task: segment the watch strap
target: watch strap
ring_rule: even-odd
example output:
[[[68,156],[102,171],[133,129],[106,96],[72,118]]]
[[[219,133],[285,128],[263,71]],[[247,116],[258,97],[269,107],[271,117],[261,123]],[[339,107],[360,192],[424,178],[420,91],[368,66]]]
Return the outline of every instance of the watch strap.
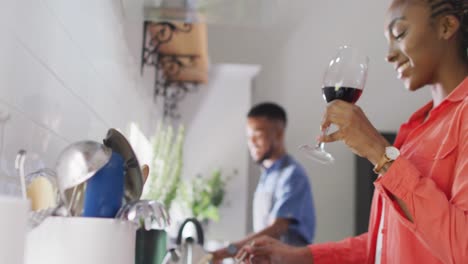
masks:
[[[373,169],[374,173],[379,174],[381,174],[382,170],[386,164],[392,161],[386,154],[385,152],[382,157],[379,161],[375,166]]]

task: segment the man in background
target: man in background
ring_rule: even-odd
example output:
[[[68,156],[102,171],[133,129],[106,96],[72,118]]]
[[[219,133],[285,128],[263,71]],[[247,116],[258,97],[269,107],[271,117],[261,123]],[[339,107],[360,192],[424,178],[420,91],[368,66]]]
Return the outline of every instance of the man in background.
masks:
[[[234,257],[240,248],[256,238],[265,235],[278,239],[287,244],[297,246],[303,246],[312,243],[315,229],[315,213],[309,180],[303,167],[287,153],[285,146],[285,133],[287,118],[285,110],[280,106],[274,103],[261,103],[252,107],[247,116],[247,130],[248,146],[251,156],[256,163],[262,167],[262,173],[254,195],[253,206],[253,215],[254,233],[242,240],[231,244],[225,248],[213,252],[215,263],[225,258]]]

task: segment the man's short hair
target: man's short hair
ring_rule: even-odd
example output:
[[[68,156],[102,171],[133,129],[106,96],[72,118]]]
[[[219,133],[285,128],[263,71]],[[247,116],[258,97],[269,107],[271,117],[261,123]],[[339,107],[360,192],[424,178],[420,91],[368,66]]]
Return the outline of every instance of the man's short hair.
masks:
[[[279,121],[283,123],[286,128],[287,120],[287,116],[285,111],[282,107],[275,103],[269,102],[264,102],[253,106],[248,113],[247,117],[264,117],[270,120],[275,121]]]

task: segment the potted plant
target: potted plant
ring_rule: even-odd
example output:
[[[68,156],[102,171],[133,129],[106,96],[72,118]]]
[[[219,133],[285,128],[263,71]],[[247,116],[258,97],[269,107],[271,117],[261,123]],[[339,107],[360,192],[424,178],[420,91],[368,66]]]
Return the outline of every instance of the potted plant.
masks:
[[[205,229],[211,220],[216,222],[220,220],[219,210],[224,200],[226,191],[226,186],[228,179],[227,177],[223,177],[221,170],[217,169],[212,172],[211,175],[205,177],[201,175],[198,175],[192,179],[184,182],[181,192],[182,199],[185,203],[192,216],[201,222],[204,225]]]

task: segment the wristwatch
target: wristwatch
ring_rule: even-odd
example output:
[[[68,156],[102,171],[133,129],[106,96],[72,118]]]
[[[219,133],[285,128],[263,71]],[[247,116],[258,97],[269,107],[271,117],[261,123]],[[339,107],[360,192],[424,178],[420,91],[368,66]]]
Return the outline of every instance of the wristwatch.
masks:
[[[400,153],[400,152],[396,147],[392,146],[389,146],[385,148],[385,152],[381,159],[379,161],[375,166],[373,170],[376,174],[381,174],[382,170],[386,164],[395,160],[399,157]]]
[[[231,244],[228,245],[226,249],[229,255],[230,254],[232,256],[236,255],[239,249],[238,248],[236,245],[231,243]]]

